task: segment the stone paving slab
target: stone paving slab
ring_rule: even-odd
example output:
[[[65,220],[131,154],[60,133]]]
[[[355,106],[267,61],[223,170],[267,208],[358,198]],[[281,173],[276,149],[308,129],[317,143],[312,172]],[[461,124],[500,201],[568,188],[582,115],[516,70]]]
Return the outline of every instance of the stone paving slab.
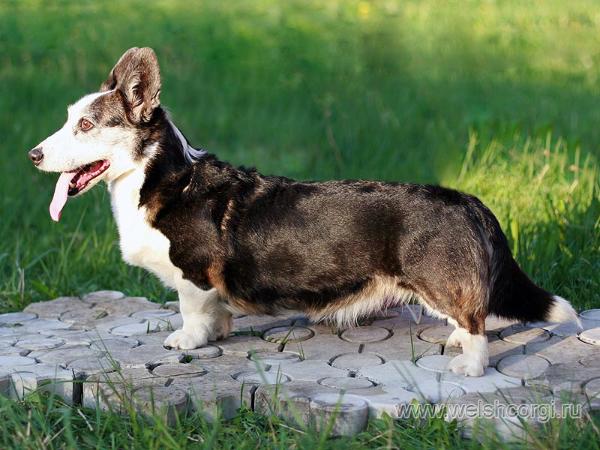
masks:
[[[600,408],[600,309],[581,312],[583,330],[568,324],[533,323],[524,325],[492,317],[485,320],[491,362],[483,377],[467,378],[447,371],[450,360],[462,350],[445,344],[454,328],[445,321],[430,317],[418,305],[407,305],[385,311],[361,321],[359,326],[342,328],[312,323],[297,313],[275,316],[235,316],[231,336],[196,350],[173,350],[162,347],[167,336],[183,324],[177,301],[160,306],[142,297],[129,297],[118,291],[96,291],[80,297],[64,297],[30,305],[22,312],[0,314],[0,394],[20,398],[40,388],[60,396],[68,403],[123,412],[130,408],[161,415],[168,424],[174,423],[177,415],[196,411],[210,420],[233,417],[242,405],[260,412],[277,414],[301,426],[331,427],[334,435],[349,435],[363,430],[369,418],[386,414],[400,419],[417,403],[472,405],[483,397],[504,402],[550,401],[566,393],[585,400],[588,408]],[[515,432],[516,422],[491,422],[500,433]],[[476,422],[461,419],[468,428]]]

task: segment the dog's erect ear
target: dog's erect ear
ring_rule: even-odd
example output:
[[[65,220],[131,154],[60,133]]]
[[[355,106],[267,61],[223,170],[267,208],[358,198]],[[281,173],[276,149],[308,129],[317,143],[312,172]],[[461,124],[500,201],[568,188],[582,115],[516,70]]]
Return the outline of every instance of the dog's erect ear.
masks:
[[[125,52],[111,71],[107,79],[100,87],[100,91],[106,91],[116,89],[122,92],[130,106],[131,116],[134,121],[139,122],[149,121],[154,111],[160,104],[159,96],[161,87],[159,64],[155,53],[150,47],[140,48],[135,47]]]

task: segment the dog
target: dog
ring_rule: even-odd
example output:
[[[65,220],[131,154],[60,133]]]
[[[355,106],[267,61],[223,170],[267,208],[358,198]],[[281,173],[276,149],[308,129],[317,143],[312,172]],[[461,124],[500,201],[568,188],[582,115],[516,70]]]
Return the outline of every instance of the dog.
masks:
[[[68,107],[68,118],[62,128],[28,152],[30,160],[41,171],[60,172],[50,207],[51,218],[57,222],[68,199],[82,195],[103,180],[107,184],[118,229],[122,256],[127,263],[145,268],[178,293],[184,326],[165,339],[166,348],[193,349],[230,335],[233,311],[249,314],[273,314],[283,310],[300,310],[313,321],[330,320],[344,325],[356,323],[357,319],[413,298],[435,315],[455,326],[447,344],[462,346],[462,353],[451,360],[449,370],[467,376],[481,376],[489,362],[484,320],[490,315],[522,321],[579,322],[571,303],[535,285],[513,259],[505,236],[494,214],[474,196],[437,186],[366,181],[300,182],[278,176],[264,176],[253,169],[237,168],[191,146],[160,104],[161,79],[157,57],[151,48],[131,48],[122,55],[97,93],[89,94]]]

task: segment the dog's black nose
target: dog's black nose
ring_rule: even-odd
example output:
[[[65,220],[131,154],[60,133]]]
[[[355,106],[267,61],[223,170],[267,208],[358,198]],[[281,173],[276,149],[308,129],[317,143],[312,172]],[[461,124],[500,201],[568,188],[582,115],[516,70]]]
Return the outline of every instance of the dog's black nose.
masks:
[[[36,166],[40,164],[44,156],[41,148],[39,147],[33,149],[29,151],[28,155],[31,160]]]

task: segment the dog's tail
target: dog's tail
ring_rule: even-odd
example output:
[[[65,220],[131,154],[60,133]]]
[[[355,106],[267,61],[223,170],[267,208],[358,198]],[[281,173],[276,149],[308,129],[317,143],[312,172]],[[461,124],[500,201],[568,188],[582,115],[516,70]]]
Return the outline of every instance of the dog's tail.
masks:
[[[498,316],[510,319],[514,319],[524,322],[544,321],[549,322],[576,322],[581,328],[581,324],[576,311],[568,301],[561,297],[550,293],[533,283],[521,269],[511,255],[498,275],[493,285],[489,301],[489,312]]]
[[[496,218],[489,209],[479,202],[478,215],[481,221],[491,249],[490,256],[490,282],[491,288],[489,292],[488,313],[501,317],[526,322],[544,321],[551,322],[576,322],[581,328],[581,323],[575,310],[569,302],[561,297],[550,293],[535,284],[522,270],[512,256],[507,240]]]

